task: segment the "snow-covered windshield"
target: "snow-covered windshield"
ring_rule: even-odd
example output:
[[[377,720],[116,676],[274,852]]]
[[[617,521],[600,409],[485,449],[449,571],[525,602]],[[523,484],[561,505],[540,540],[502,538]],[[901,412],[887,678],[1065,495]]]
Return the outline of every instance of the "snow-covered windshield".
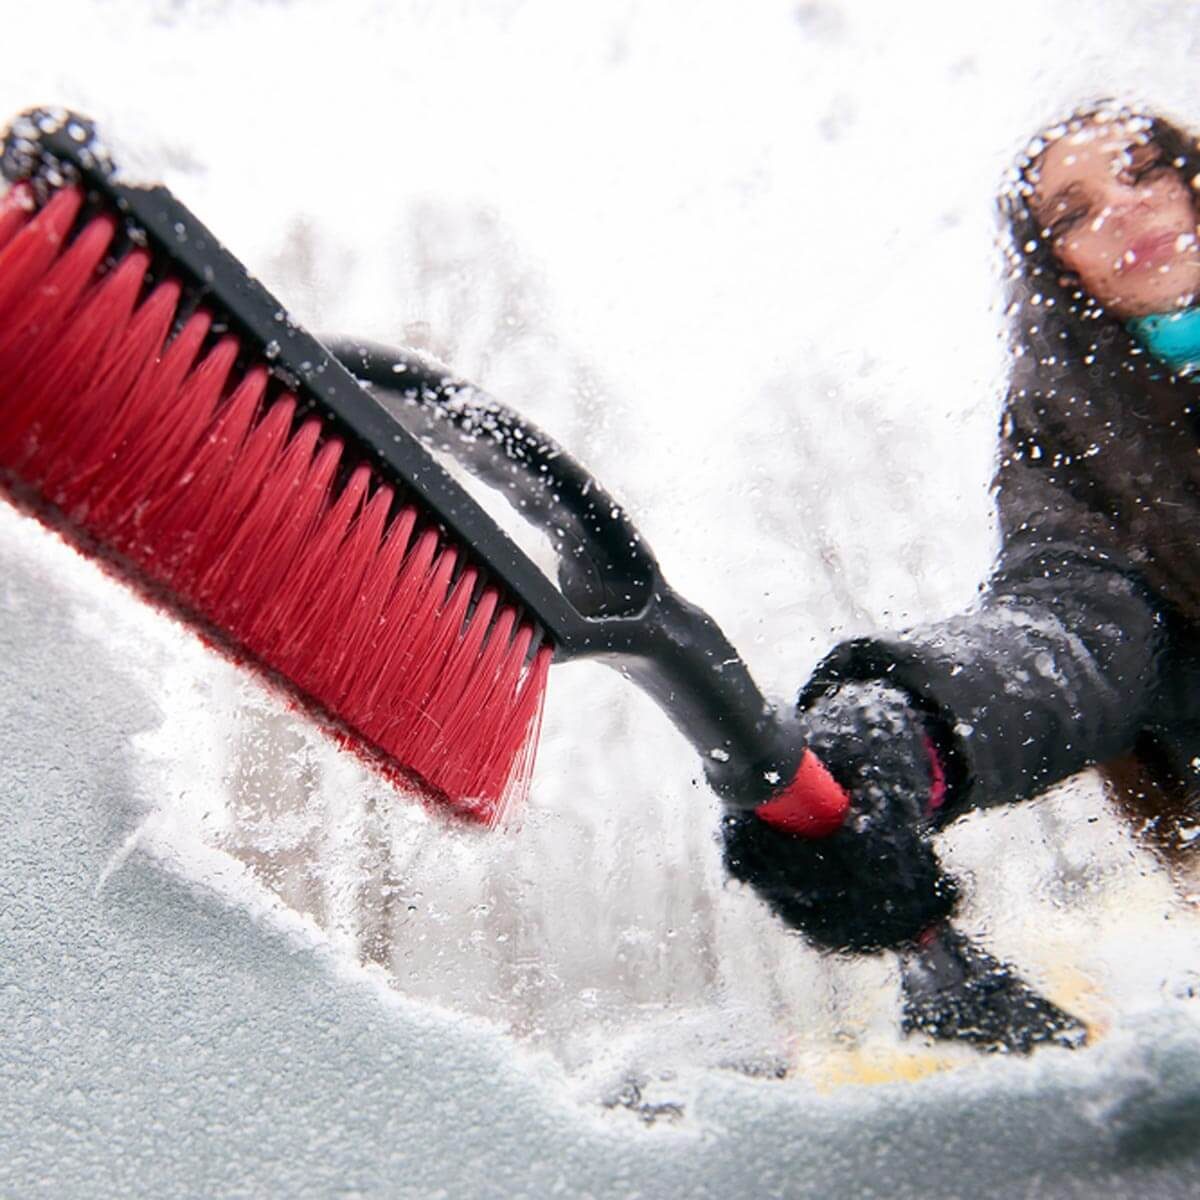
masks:
[[[1116,94],[1194,119],[1192,5],[1013,4],[971,7],[814,3],[652,5],[215,3],[86,5],[8,13],[6,40],[29,49],[0,73],[0,114],[50,100],[92,114],[133,167],[163,179],[312,330],[425,349],[550,432],[626,506],[675,589],[714,615],[770,699],[787,708],[822,656],[844,640],[942,621],[975,603],[1000,546],[991,485],[1008,363],[995,199],[1006,169],[1034,131],[1088,99]],[[128,824],[86,883],[102,897],[141,852],[232,906],[316,939],[335,963],[419,1004],[489,1022],[520,1064],[603,1118],[700,1135],[695,1098],[726,1072],[778,1089],[724,1096],[757,1112],[820,1091],[985,1070],[972,1046],[901,1034],[901,972],[895,954],[823,954],[726,873],[718,835],[721,809],[692,750],[652,701],[604,664],[576,663],[553,668],[536,771],[526,807],[498,832],[448,824],[345,753],[288,704],[11,507],[0,504],[0,609],[27,662],[68,656],[80,709],[57,733],[63,744],[96,736],[118,747],[113,777]],[[1089,1029],[1089,1050],[1039,1050],[1051,1065],[1136,1033],[1138,1019],[1189,1020],[1200,934],[1189,873],[1155,851],[1140,820],[1110,803],[1095,772],[1082,772],[1031,801],[964,816],[938,835],[938,853],[963,890],[956,924]],[[123,673],[140,715],[86,703],[87,687],[110,670]],[[23,744],[21,679],[7,676],[1,743]],[[103,798],[111,783],[84,774],[81,788]]]

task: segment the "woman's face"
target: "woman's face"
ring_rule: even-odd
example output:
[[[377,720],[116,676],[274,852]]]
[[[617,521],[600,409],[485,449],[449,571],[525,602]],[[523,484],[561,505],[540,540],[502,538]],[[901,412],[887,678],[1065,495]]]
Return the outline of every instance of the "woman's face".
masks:
[[[1030,203],[1033,214],[1050,238],[1054,255],[1067,273],[1077,277],[1084,290],[1115,314],[1124,318],[1167,311],[1193,302],[1200,291],[1200,245],[1197,240],[1197,218],[1190,189],[1153,141],[1124,122],[1093,122],[1052,142],[1036,161],[1029,177],[1035,188]]]

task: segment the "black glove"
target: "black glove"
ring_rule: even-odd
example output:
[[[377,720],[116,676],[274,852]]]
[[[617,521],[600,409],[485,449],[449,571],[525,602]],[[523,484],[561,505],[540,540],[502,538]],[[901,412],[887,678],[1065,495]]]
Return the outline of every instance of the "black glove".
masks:
[[[929,839],[940,785],[927,729],[904,692],[883,682],[849,682],[818,698],[804,715],[810,748],[851,796],[851,807],[843,826],[827,838],[810,838],[777,830],[753,813],[728,814],[723,823],[725,865],[732,876],[750,884],[787,924],[804,932],[815,942],[830,949],[865,951],[902,946],[950,915],[958,895],[953,880],[942,873]]]

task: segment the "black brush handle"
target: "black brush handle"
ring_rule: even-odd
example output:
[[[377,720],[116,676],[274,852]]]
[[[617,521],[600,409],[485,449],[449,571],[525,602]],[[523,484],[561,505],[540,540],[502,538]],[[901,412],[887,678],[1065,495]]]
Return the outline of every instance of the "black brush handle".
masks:
[[[550,536],[558,556],[559,583],[566,600],[586,618],[634,616],[644,609],[661,577],[658,564],[621,505],[553,438],[479,388],[458,378],[433,359],[407,349],[403,351],[363,341],[336,338],[325,342],[330,350],[355,377],[371,386],[380,400],[408,430],[432,448],[448,452],[474,475],[505,496],[524,518]]]
[[[521,515],[550,535],[558,552],[559,580],[565,600],[585,618],[586,644],[578,652],[607,659],[655,699],[702,756],[713,788],[735,807],[753,807],[793,778],[804,748],[796,722],[778,715],[763,697],[740,656],[711,617],[667,586],[655,557],[620,504],[564,448],[519,414],[423,355],[357,340],[334,338],[325,344],[357,378],[373,387],[381,401],[412,432],[453,455],[470,472],[500,492]]]

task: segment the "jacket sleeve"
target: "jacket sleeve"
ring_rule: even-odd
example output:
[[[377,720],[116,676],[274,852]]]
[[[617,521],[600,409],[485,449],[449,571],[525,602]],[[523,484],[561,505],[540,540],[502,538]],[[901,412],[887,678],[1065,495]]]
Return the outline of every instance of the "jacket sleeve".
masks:
[[[1001,481],[1010,491],[1000,499],[1004,547],[980,602],[968,612],[895,638],[859,639],[839,645],[822,663],[800,697],[802,709],[845,679],[886,678],[906,690],[925,715],[946,763],[950,791],[943,820],[964,810],[1025,798],[1087,766],[1127,752],[1150,719],[1169,637],[1163,606],[1128,559],[1115,552],[1102,519],[1036,469],[1018,464]]]

